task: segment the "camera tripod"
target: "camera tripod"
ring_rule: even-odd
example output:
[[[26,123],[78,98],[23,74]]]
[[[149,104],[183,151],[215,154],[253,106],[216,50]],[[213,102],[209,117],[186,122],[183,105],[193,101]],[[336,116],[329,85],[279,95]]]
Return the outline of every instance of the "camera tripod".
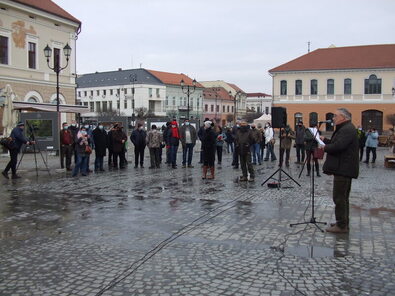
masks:
[[[35,163],[36,176],[38,176],[38,168],[36,152],[39,152],[41,156],[43,162],[49,175],[51,175],[47,163],[44,158],[42,153],[38,146],[37,148],[36,145],[37,142],[36,139],[34,132],[34,128],[30,125],[28,121],[26,121],[30,134],[29,138],[29,142],[33,142],[32,146],[33,148],[34,157]],[[23,152],[18,164],[17,168],[19,168],[19,166],[26,152],[26,148]]]
[[[309,221],[302,222],[298,223],[294,223],[290,224],[290,227],[298,225],[309,224],[314,224],[321,232],[325,231],[321,229],[318,224],[322,224],[325,225],[328,223],[324,222],[320,222],[316,220],[315,215],[315,187],[314,189],[315,183],[315,179],[314,172],[315,174],[314,156],[310,154],[310,159],[309,159],[311,167],[311,172],[310,176],[311,186],[310,191],[311,201],[311,216]],[[309,153],[313,154],[313,150],[312,148],[318,134],[319,128],[317,128],[315,134],[313,135],[314,137],[309,145],[308,149],[306,149]],[[306,157],[301,170],[299,174],[299,179],[301,175],[307,162],[307,157]]]
[[[269,184],[268,183],[269,187],[273,187],[278,189],[278,191],[281,187],[282,177],[282,173],[283,173],[290,178],[285,180],[291,180],[299,186],[302,186],[286,172],[282,169],[282,162],[280,162],[279,167],[276,171],[265,180],[261,185],[262,186],[271,179],[277,180],[279,182]],[[281,138],[282,133],[282,129],[280,126],[280,134],[279,139],[280,137],[279,151],[279,155],[281,154],[281,150],[282,136]],[[272,177],[276,174],[278,173],[278,178],[276,179]]]

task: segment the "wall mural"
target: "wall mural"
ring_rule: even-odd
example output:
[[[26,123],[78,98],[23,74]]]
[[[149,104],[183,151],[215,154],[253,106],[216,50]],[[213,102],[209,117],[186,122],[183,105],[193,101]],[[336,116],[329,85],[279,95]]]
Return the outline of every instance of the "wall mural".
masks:
[[[12,23],[12,28],[13,30],[12,37],[16,47],[19,48],[25,48],[26,42],[26,34],[32,34],[36,35],[37,34],[32,25],[29,29],[25,28],[25,22],[21,21],[17,21]]]

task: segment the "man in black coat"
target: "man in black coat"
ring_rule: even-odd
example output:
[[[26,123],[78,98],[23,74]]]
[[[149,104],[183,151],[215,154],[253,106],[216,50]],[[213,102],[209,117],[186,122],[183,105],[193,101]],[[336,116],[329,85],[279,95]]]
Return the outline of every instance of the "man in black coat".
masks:
[[[106,156],[107,142],[107,133],[104,129],[103,125],[100,122],[99,125],[93,130],[92,134],[94,143],[95,151],[95,172],[104,171],[103,164],[104,156]]]
[[[325,230],[333,233],[347,233],[349,230],[349,194],[350,194],[352,178],[357,178],[359,173],[359,162],[358,147],[359,147],[357,134],[355,126],[351,122],[351,114],[346,108],[340,108],[335,111],[333,119],[336,129],[330,140],[323,137],[320,137],[326,145],[324,149],[327,154],[323,169],[324,173],[330,175],[334,175],[333,190],[333,200],[335,204],[335,209],[336,223],[333,223]]]
[[[9,179],[8,172],[11,168],[12,174],[12,179],[16,179],[21,177],[20,176],[16,174],[16,168],[18,160],[18,155],[23,144],[28,144],[26,145],[34,144],[34,141],[30,142],[28,140],[24,135],[23,133],[24,129],[25,126],[23,122],[19,122],[16,127],[11,131],[10,137],[14,140],[14,144],[12,148],[12,149],[9,150],[10,156],[10,160],[6,167],[2,173],[2,174],[5,178]]]
[[[140,165],[143,169],[144,161],[144,153],[146,145],[146,133],[144,130],[143,124],[139,123],[138,122],[137,128],[132,133],[130,137],[131,140],[135,147],[135,168],[137,168],[139,163],[139,158],[140,160]]]

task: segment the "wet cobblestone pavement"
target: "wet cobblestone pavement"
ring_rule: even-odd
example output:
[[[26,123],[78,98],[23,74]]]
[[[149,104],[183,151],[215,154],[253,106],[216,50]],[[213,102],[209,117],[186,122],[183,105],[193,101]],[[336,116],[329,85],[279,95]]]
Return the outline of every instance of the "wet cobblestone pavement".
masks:
[[[216,180],[201,180],[201,168],[197,165],[198,153],[194,157],[195,168],[162,169],[134,168],[130,165],[123,171],[110,171],[77,179],[55,169],[57,161],[55,157],[49,159],[51,176],[41,169],[37,178],[31,164],[21,168],[22,179],[14,180],[1,179],[0,213],[0,295],[241,295],[395,295],[395,169],[384,169],[383,156],[388,149],[379,147],[377,164],[361,164],[359,179],[353,181],[350,202],[351,230],[349,234],[336,235],[322,232],[312,223],[290,227],[291,223],[309,221],[311,216],[310,183],[304,172],[298,179],[300,166],[295,164],[285,170],[300,183],[301,188],[289,180],[283,180],[281,190],[269,188],[260,184],[277,169],[276,163],[267,162],[257,167],[256,181],[252,183],[238,183],[237,178],[242,172],[232,169],[230,156],[226,154],[222,167],[216,169]],[[332,177],[323,175],[315,180],[315,216],[317,221],[334,222],[334,207],[331,199]],[[1,159],[0,164],[4,164],[7,159]]]

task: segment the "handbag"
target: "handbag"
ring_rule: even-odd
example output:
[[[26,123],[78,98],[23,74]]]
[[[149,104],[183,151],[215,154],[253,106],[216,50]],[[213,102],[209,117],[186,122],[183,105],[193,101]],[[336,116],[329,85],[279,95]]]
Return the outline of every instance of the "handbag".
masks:
[[[86,145],[85,148],[85,153],[87,154],[91,154],[92,152],[92,148],[88,145]]]
[[[323,159],[324,157],[324,148],[315,148],[313,151],[313,155],[314,159]]]

